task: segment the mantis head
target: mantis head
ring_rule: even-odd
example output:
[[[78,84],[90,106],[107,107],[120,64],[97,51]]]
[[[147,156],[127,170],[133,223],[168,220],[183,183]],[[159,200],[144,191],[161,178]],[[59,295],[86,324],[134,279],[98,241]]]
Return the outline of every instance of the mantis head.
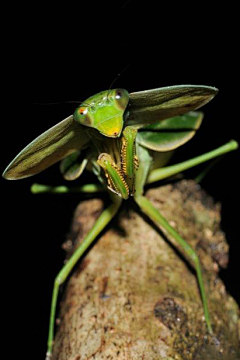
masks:
[[[109,137],[116,138],[120,136],[123,128],[124,119],[123,116],[129,101],[129,95],[127,91],[123,89],[114,89],[101,92],[89,98],[76,109],[73,116],[76,121],[83,125],[97,129],[102,135]]]

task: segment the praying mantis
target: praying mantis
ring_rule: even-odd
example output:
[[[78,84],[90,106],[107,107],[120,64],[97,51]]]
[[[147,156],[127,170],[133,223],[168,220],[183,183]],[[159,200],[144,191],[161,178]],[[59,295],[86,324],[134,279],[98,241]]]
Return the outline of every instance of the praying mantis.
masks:
[[[88,98],[78,106],[74,113],[39,136],[16,156],[3,173],[3,177],[10,180],[21,179],[37,174],[60,160],[60,170],[65,180],[77,180],[84,170],[92,171],[98,179],[98,183],[81,185],[76,190],[80,192],[93,193],[107,190],[112,202],[101,214],[93,227],[71,257],[65,264],[56,277],[54,283],[50,315],[48,345],[46,360],[51,359],[54,342],[54,326],[59,288],[65,281],[75,265],[96,238],[117,213],[123,200],[128,200],[131,196],[138,205],[141,211],[147,215],[150,219],[167,232],[182,248],[186,256],[194,266],[199,286],[207,329],[209,333],[213,333],[200,263],[197,253],[178,233],[144,195],[144,186],[172,176],[185,170],[233,150],[237,149],[238,145],[236,141],[232,140],[220,147],[207,153],[174,165],[167,166],[173,151],[190,140],[199,128],[203,119],[203,113],[195,110],[206,104],[217,94],[218,90],[214,87],[193,85],[180,85],[130,93],[123,89],[108,89]],[[52,187],[38,184],[34,184],[31,189],[33,193],[49,192],[56,193],[66,193],[72,190],[66,186]]]

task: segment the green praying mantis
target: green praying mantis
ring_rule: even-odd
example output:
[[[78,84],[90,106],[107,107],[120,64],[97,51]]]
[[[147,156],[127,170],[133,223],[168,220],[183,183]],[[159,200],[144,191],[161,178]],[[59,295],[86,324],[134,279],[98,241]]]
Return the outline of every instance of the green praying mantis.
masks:
[[[3,173],[3,177],[7,179],[22,179],[38,173],[59,161],[61,173],[66,180],[75,180],[83,173],[84,169],[91,171],[97,176],[99,183],[82,185],[76,190],[81,192],[94,193],[107,190],[113,202],[104,210],[86,237],[57,275],[54,282],[49,325],[48,347],[46,359],[51,359],[54,340],[54,324],[59,287],[66,279],[73,268],[80,258],[100,233],[117,213],[123,200],[133,197],[141,210],[158,225],[164,229],[182,247],[183,251],[195,268],[202,300],[207,331],[212,334],[212,329],[200,262],[197,254],[191,247],[176,231],[144,195],[144,186],[171,176],[237,148],[238,144],[233,140],[214,150],[189,160],[174,165],[166,166],[173,151],[191,139],[201,124],[203,117],[203,113],[194,111],[210,101],[219,92],[216,88],[207,86],[187,85],[180,85],[130,93],[123,89],[112,89],[101,92],[89,98],[78,106],[74,113],[42,134],[21,151],[9,165]],[[62,193],[72,191],[67,186],[52,187],[36,184],[31,188],[33,193],[49,192]]]

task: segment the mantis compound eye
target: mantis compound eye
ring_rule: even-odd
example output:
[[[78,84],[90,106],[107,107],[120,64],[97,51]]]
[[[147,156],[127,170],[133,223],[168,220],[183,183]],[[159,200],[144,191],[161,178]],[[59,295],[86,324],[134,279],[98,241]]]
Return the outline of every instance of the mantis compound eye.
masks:
[[[86,115],[87,113],[87,109],[83,107],[80,107],[78,111],[80,115]]]
[[[119,109],[124,111],[126,108],[129,100],[129,96],[127,91],[123,89],[115,89],[114,92],[114,97],[115,103],[116,105]]]
[[[73,115],[75,120],[81,124],[87,126],[91,126],[92,122],[88,109],[88,107],[79,105],[81,106],[79,107],[75,110],[74,115]]]
[[[122,94],[121,90],[117,90],[115,98],[119,100],[122,96]]]

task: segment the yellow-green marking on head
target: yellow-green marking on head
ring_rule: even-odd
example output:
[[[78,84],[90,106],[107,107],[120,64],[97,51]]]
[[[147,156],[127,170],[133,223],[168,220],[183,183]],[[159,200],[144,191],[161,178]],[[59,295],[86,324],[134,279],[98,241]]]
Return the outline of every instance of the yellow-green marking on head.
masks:
[[[123,128],[123,124],[124,120],[123,116],[129,100],[129,95],[127,91],[123,89],[114,89],[112,90],[103,91],[89,98],[78,107],[75,111],[73,116],[76,121],[83,125],[97,129],[99,132],[105,136],[115,138],[120,136]]]

